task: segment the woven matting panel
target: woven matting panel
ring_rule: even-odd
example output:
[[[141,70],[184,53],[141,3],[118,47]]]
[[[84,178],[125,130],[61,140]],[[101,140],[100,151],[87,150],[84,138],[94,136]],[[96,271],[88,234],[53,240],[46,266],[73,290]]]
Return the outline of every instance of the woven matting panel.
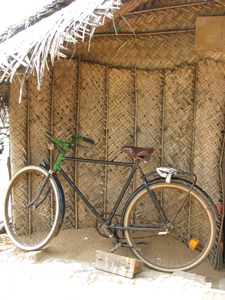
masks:
[[[143,32],[161,31],[166,32],[170,30],[178,30],[195,29],[195,25],[197,16],[205,16],[220,15],[225,13],[225,7],[215,2],[211,3],[189,7],[181,7],[145,12],[147,13],[129,15],[125,17],[132,28],[137,34],[137,39],[134,35],[126,36],[122,35],[125,32],[132,33],[130,29],[121,17],[116,20],[116,25],[120,27],[121,35],[114,36],[94,35],[92,40],[90,52],[88,52],[88,41],[81,43],[77,46],[76,55],[82,55],[82,59],[110,65],[114,65],[128,67],[135,67],[146,69],[156,69],[172,68],[187,63],[191,64],[203,58],[210,58],[218,60],[225,60],[225,53],[213,53],[197,52],[194,50],[195,40],[194,32],[173,33],[141,36],[137,33]],[[104,26],[96,29],[96,32],[114,32],[113,23],[109,22]]]
[[[204,3],[204,5],[180,7],[169,7],[168,1],[164,1],[167,3],[163,5],[168,7],[167,9],[147,10],[144,12],[136,14],[132,14],[125,15],[126,20],[129,24],[132,29],[137,33],[144,32],[161,31],[181,29],[188,29],[195,28],[196,18],[200,15],[208,16],[216,15],[220,15],[225,12],[225,8],[221,5],[215,2],[213,3]],[[130,29],[126,22],[121,18],[117,18],[116,24],[120,29],[121,35],[125,32],[131,33]],[[106,26],[97,28],[96,32],[114,32],[113,22],[108,22]],[[163,6],[161,2],[159,6]],[[176,0],[176,4],[178,4]],[[118,35],[120,36],[120,32]]]
[[[163,86],[164,76],[163,71],[147,71],[137,70],[137,103],[138,101],[137,110],[137,146],[142,147],[154,147],[154,152],[149,163],[145,164],[141,164],[142,170],[146,173],[153,171],[157,167],[161,165],[162,137],[162,120],[163,98]],[[143,180],[139,180],[138,183],[143,184]]]
[[[18,102],[19,97],[20,87],[20,83],[18,79],[10,85],[10,95],[9,116],[10,138],[10,150],[11,168],[12,176],[20,169],[28,164],[27,141],[27,84],[24,85],[23,90],[23,94],[21,103]]]
[[[134,124],[135,110],[134,77],[134,70],[110,68],[108,72],[108,85],[109,89],[108,106],[108,160],[125,161],[131,162],[129,158],[123,153],[121,151],[122,146],[129,145],[134,145]],[[109,166],[107,176],[107,180],[108,184],[107,189],[108,193],[107,202],[107,211],[111,210],[128,176],[131,169],[126,167]],[[132,187],[130,186],[124,198],[124,202],[132,191]],[[121,212],[122,205],[120,206],[118,212]]]
[[[219,163],[224,126],[224,64],[211,61],[203,61],[197,64],[197,85],[195,91],[195,83],[196,65],[183,65],[172,70],[156,71],[111,68],[89,63],[81,63],[81,81],[79,98],[77,89],[78,83],[78,61],[59,60],[54,69],[53,95],[54,121],[54,134],[57,138],[68,141],[76,134],[77,114],[77,101],[80,100],[79,129],[79,134],[93,139],[95,143],[90,152],[83,148],[78,148],[79,157],[125,161],[130,161],[128,157],[119,150],[126,144],[134,146],[136,133],[138,146],[150,146],[156,149],[149,164],[143,166],[147,172],[160,165],[162,157],[165,165],[170,165],[179,169],[190,171],[193,164],[198,177],[198,182],[209,194],[215,203],[222,201],[221,186],[219,171]],[[78,163],[78,185],[98,211],[110,211],[114,204],[129,173],[130,168],[96,166],[92,164],[86,165]],[[28,154],[27,149],[27,94],[26,85],[23,91],[23,99],[21,104],[17,103],[19,96],[19,85],[11,84],[10,120],[12,159],[12,171],[17,170],[27,163]],[[36,91],[35,81],[29,81],[30,117],[30,133],[31,157],[32,163],[39,163],[40,155],[38,151],[39,144],[35,144],[34,138],[43,141],[46,130],[51,122],[50,110],[51,86],[51,75],[49,75],[40,95]],[[75,195],[70,186],[62,180],[66,201],[66,213],[63,228],[68,228],[75,225]],[[79,227],[87,227],[93,225],[94,219],[80,200],[79,202]],[[64,162],[63,167],[71,178],[75,181],[75,164],[70,162]],[[125,202],[133,188],[131,184],[125,197]],[[74,156],[75,149],[71,149],[67,156]],[[165,141],[161,158],[161,147],[163,136]],[[43,147],[44,159],[49,156]],[[196,120],[193,119],[196,106]],[[196,124],[194,133],[192,127]],[[43,127],[44,132],[39,134]],[[45,97],[50,98],[45,102]]]
[[[79,126],[79,135],[90,138],[96,142],[92,145],[83,142],[79,142],[79,144],[91,148],[91,150],[79,147],[78,150],[78,156],[93,159],[105,159],[106,115],[107,106],[106,105],[106,72],[105,67],[95,64],[81,63],[81,81],[80,100],[79,107],[80,105]],[[90,164],[78,163],[78,187],[84,194],[90,202],[96,209],[99,213],[103,211],[104,203],[104,198],[105,166],[91,163]],[[95,218],[80,199],[78,204],[79,210],[79,227],[91,226],[94,222]]]
[[[225,112],[224,99],[225,89],[224,80],[225,66],[224,64],[211,61],[203,61],[198,64],[197,75],[198,73],[196,92],[196,126],[194,154],[194,171],[198,177],[198,183],[209,195],[215,203],[222,202],[222,189],[219,168],[222,142],[224,129],[224,123]],[[218,222],[217,226],[215,247],[213,249],[209,257],[214,265],[216,262],[216,256],[219,245],[220,224]]]
[[[213,61],[203,61],[198,64],[197,75],[198,73],[196,92],[196,125],[195,136],[194,159],[194,171],[198,177],[198,184],[208,193],[215,203],[218,203],[222,197],[221,192],[221,187],[219,167],[224,127],[225,108],[224,103],[225,86],[224,81],[225,65],[222,63],[217,63]]]
[[[128,67],[134,67],[134,63],[138,68],[145,69],[147,68],[152,70],[166,68],[173,68],[187,62],[192,63],[199,59],[199,55],[194,50],[195,36],[191,33],[185,33],[181,34],[177,34],[149,36],[139,36],[136,40],[133,36],[125,37],[121,36],[120,38],[110,37],[95,37],[92,39],[90,52],[87,52],[88,43],[85,42],[77,46],[76,55],[82,54],[82,59],[87,60],[92,60],[102,64],[114,65]]]
[[[165,106],[164,119],[164,147],[163,151],[164,159],[164,165],[176,168],[181,171],[191,171],[192,153],[192,142],[194,118],[193,114],[194,108],[195,80],[195,66],[184,66],[171,71],[166,71],[165,88],[165,100],[164,108]]]
[[[77,61],[59,60],[56,64],[54,70],[54,93],[53,97],[54,115],[54,135],[59,139],[63,140],[68,141],[72,140],[72,137],[76,135],[77,97],[77,86],[78,70]],[[61,180],[64,191],[66,202],[66,210],[64,219],[63,228],[75,227],[75,198],[74,191],[66,181],[60,175],[60,180]],[[75,173],[75,166],[74,162],[67,162],[65,161],[62,165],[62,167],[69,177],[74,181]],[[74,156],[74,149],[72,149],[67,152],[67,156]]]
[[[51,132],[50,124],[49,120],[51,115],[52,81],[52,72],[46,72],[41,88],[41,94],[37,89],[37,81],[36,77],[30,77],[28,81],[28,87],[29,91],[28,95],[29,107],[29,140],[30,138],[29,144],[30,164],[35,165],[39,165],[43,159],[49,164],[49,152],[47,147],[48,139],[46,136],[46,131]]]

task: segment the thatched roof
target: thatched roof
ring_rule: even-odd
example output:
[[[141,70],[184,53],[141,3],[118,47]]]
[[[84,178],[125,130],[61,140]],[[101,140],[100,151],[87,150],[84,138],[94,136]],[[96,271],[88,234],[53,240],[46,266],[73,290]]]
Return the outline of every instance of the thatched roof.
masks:
[[[50,3],[51,0],[46,0],[47,5],[27,16],[23,19],[20,19],[19,22],[11,24],[10,25],[9,27],[0,32],[0,43],[10,38],[15,35],[21,31],[25,30],[26,28],[35,24],[44,18],[48,17],[58,11],[62,8],[64,8],[73,2],[75,0],[54,0],[54,1]]]
[[[37,78],[37,85],[39,88],[43,79],[45,68],[50,57],[53,66],[56,57],[64,57],[67,49],[67,43],[73,43],[75,52],[77,41],[84,41],[85,37],[89,38],[89,45],[96,28],[103,25],[106,17],[114,19],[114,12],[119,10],[120,15],[133,11],[138,8],[139,12],[153,6],[160,1],[144,0],[54,0],[40,11],[30,16],[25,20],[23,20],[18,24],[10,26],[5,32],[0,33],[0,81],[12,82],[14,76],[21,72],[23,75],[21,82],[21,90],[26,79],[32,74],[36,72]],[[195,3],[205,3],[212,2],[213,0],[196,0]],[[218,3],[225,5],[225,0],[214,0]],[[188,4],[189,0],[177,1]],[[70,58],[73,53],[68,52]],[[166,2],[164,1],[164,7]]]
[[[23,76],[21,83],[21,92],[24,83],[27,78],[36,71],[38,88],[40,87],[49,55],[51,59],[52,65],[54,65],[54,61],[57,56],[65,57],[61,50],[65,50],[65,43],[74,43],[74,51],[78,40],[84,41],[85,37],[89,37],[89,42],[93,36],[96,27],[103,25],[106,17],[113,18],[115,9],[116,11],[121,5],[121,0],[77,0],[73,1],[69,0],[56,0],[42,11],[41,13],[34,16],[30,16],[29,20],[24,20],[21,24],[10,27],[7,32],[2,33],[0,40],[0,81],[12,81],[14,75],[22,68]],[[58,10],[59,1],[64,3],[64,8]],[[47,14],[48,18],[42,18]],[[27,23],[32,25],[27,27]]]

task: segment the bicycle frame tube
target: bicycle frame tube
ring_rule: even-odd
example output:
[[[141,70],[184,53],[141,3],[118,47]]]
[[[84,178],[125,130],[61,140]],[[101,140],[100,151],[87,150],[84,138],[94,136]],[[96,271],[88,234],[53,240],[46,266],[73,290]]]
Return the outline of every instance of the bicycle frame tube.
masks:
[[[101,160],[97,160],[81,158],[73,157],[69,157],[65,156],[65,160],[71,161],[75,161],[89,163],[99,164],[116,165],[131,167],[133,167],[137,165],[134,163],[129,163],[113,161]]]
[[[167,218],[163,209],[160,203],[161,202],[157,202],[157,198],[156,200],[148,185],[148,183],[146,177],[143,173],[141,169],[139,169],[142,178],[145,186],[149,195],[152,200],[155,207],[156,208],[161,219],[165,226],[167,223]]]
[[[65,157],[65,160],[72,161],[76,161],[81,162],[98,164],[113,165],[131,167],[132,169],[130,173],[116,202],[111,212],[109,217],[106,222],[102,219],[98,213],[88,200],[78,188],[72,181],[64,171],[61,167],[59,171],[62,175],[75,191],[81,198],[91,211],[99,220],[103,225],[104,223],[108,225],[112,219],[130,183],[136,171],[138,166],[136,163],[132,163],[118,162],[113,161],[95,160],[82,158],[70,157]]]

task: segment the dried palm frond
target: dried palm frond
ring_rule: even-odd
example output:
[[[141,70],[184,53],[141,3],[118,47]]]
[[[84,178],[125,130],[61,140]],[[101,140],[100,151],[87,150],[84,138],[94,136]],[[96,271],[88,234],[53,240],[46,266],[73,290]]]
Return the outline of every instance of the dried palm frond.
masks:
[[[113,10],[118,9],[121,4],[121,0],[76,0],[66,7],[65,8],[42,20],[36,24],[20,32],[1,44],[0,45],[0,82],[4,80],[12,82],[13,77],[17,73],[18,69],[22,67],[24,74],[21,83],[20,101],[21,99],[23,85],[26,79],[36,70],[37,76],[37,86],[40,88],[49,55],[53,66],[56,56],[65,57],[65,54],[61,52],[64,42],[73,43],[75,48],[78,40],[81,38],[82,42],[87,35],[90,41],[97,26],[102,26],[106,17],[113,18]]]
[[[1,43],[10,38],[21,31],[35,24],[44,18],[48,17],[53,14],[57,11],[64,7],[68,6],[72,2],[77,1],[75,0],[48,0],[48,4],[43,7],[39,10],[37,10],[32,14],[26,17],[25,19],[18,21],[14,24],[12,24],[3,30],[0,35],[0,43]]]

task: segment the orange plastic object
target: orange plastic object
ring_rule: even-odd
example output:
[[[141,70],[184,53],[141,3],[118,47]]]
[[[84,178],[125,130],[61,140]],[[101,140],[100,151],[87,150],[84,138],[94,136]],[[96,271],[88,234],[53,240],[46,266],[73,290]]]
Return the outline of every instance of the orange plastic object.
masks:
[[[219,203],[218,202],[217,206],[219,214],[221,215],[222,207],[223,206]]]
[[[199,240],[194,238],[192,238],[189,243],[189,247],[193,250],[195,250],[196,247],[199,242]]]

